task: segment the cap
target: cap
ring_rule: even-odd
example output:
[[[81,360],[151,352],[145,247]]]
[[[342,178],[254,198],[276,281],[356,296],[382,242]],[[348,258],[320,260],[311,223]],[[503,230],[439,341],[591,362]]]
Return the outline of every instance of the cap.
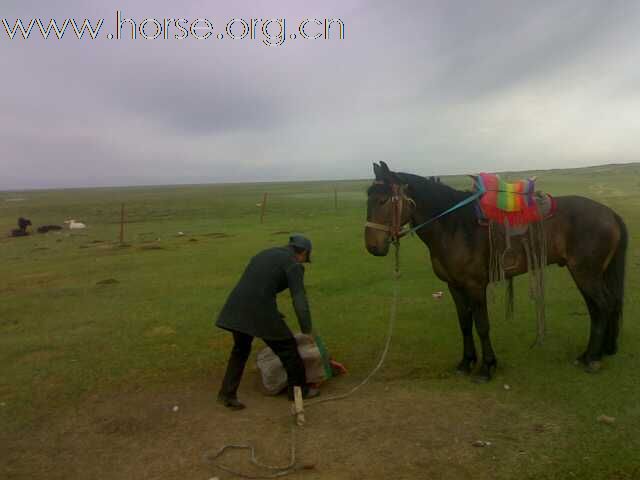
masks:
[[[298,248],[308,251],[307,262],[311,263],[311,258],[312,244],[310,240],[306,237],[300,234],[292,234],[289,239],[289,245],[294,246]]]

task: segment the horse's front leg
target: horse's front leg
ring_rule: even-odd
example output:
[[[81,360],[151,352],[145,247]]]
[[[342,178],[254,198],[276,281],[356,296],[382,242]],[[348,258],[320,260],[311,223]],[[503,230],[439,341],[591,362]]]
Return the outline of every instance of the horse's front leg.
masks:
[[[473,317],[477,333],[481,341],[482,355],[482,365],[473,377],[474,381],[484,382],[490,380],[497,366],[497,362],[490,339],[489,331],[490,331],[486,300],[486,288],[482,288],[482,294],[472,295],[473,311]]]
[[[477,361],[477,357],[475,345],[473,338],[473,311],[471,301],[466,292],[449,284],[449,289],[455,302],[459,323],[463,339],[463,354],[462,359],[455,369],[460,373],[467,374],[471,373],[474,366]]]

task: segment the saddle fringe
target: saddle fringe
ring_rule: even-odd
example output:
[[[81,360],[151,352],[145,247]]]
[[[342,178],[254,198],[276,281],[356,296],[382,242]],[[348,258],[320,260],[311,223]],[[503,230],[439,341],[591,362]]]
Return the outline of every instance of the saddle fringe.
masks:
[[[518,236],[524,250],[529,278],[529,296],[535,302],[537,327],[536,332],[536,339],[532,347],[543,343],[546,330],[545,291],[544,271],[547,264],[547,245],[544,225],[544,221],[538,221],[530,224],[527,233]],[[513,306],[514,300],[513,278],[507,276],[509,270],[514,268],[516,264],[508,264],[506,260],[515,254],[511,244],[512,234],[508,221],[503,226],[494,221],[489,221],[488,230],[490,250],[489,255],[489,283],[498,284],[506,280],[505,291],[505,316],[506,320],[512,320],[514,312]],[[499,234],[500,226],[504,227],[504,249],[500,249]]]

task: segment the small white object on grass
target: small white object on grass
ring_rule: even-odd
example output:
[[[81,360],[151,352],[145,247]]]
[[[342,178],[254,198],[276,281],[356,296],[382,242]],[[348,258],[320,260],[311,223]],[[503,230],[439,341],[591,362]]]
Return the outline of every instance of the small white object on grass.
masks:
[[[478,447],[488,447],[492,445],[492,443],[488,441],[477,440],[472,443],[473,446]]]
[[[511,389],[510,385],[506,384],[504,384],[504,388],[505,390],[509,390]]]
[[[179,410],[179,406],[177,405],[176,405],[172,408],[173,412],[177,412]]]
[[[597,419],[598,422],[606,424],[610,424],[610,425],[615,423],[616,419],[617,418],[605,415],[600,415]]]
[[[73,219],[68,219],[70,220],[65,220],[63,223],[70,229],[72,230],[77,229],[85,229],[86,225],[85,224],[81,222],[77,222]]]

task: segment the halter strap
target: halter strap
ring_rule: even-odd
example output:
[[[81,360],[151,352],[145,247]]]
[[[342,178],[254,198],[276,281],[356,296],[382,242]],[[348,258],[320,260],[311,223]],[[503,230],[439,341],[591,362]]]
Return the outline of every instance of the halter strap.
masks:
[[[386,225],[366,221],[365,226],[371,228],[388,232],[391,232],[391,227],[390,227]]]

